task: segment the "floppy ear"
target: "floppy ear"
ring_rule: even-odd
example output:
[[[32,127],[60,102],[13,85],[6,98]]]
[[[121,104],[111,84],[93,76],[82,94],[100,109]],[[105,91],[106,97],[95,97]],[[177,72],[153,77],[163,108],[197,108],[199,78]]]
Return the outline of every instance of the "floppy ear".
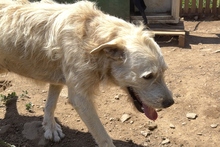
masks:
[[[123,60],[125,59],[125,55],[124,50],[121,44],[118,43],[121,41],[114,39],[116,40],[113,40],[109,42],[103,44],[94,49],[90,52],[90,54],[94,54],[99,52],[101,51],[105,51],[103,52],[107,55],[106,56],[114,60]]]

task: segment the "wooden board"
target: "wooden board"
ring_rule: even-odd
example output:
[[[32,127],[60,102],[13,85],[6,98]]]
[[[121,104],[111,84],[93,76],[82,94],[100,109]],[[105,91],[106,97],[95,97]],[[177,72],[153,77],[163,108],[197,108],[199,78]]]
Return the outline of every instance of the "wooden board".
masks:
[[[170,30],[171,31],[153,31],[155,35],[175,35],[173,36],[181,35],[185,35],[185,32],[181,31],[182,32],[178,31],[174,31]]]
[[[184,25],[183,21],[180,21],[179,23],[175,25],[173,24],[151,24],[149,25],[150,29],[154,32],[155,35],[165,35],[174,36],[178,36],[179,46],[181,47],[185,47],[185,34]]]
[[[160,30],[165,31],[169,30],[178,31],[184,31],[184,21],[182,20],[180,20],[179,23],[175,24],[163,23],[153,24],[149,24],[149,27],[153,30],[162,31]]]

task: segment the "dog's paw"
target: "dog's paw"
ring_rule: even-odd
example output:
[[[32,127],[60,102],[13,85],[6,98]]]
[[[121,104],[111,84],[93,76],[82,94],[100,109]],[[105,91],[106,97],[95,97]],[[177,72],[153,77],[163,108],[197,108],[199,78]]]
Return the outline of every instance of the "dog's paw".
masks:
[[[63,133],[60,125],[55,122],[55,125],[52,127],[45,125],[44,126],[45,131],[44,136],[46,139],[52,140],[56,142],[58,142],[66,135],[64,134]]]

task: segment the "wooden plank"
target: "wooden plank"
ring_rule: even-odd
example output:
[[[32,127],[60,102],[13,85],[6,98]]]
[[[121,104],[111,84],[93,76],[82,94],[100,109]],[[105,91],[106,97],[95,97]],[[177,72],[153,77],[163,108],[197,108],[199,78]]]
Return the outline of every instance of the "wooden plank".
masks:
[[[192,2],[191,13],[196,13],[196,0],[192,0]]]
[[[206,14],[210,14],[210,0],[206,0],[206,4],[205,11]]]
[[[172,35],[170,34],[179,35],[184,35],[185,33],[184,26],[184,22],[182,19],[179,23],[174,25],[175,24],[149,24],[150,29],[156,33],[159,34],[163,34]]]
[[[180,42],[177,44],[181,47],[185,47],[185,34],[183,35],[179,35],[178,41]]]
[[[203,13],[203,0],[199,0],[199,2],[198,13],[201,14]]]
[[[185,31],[183,32],[184,31],[178,32],[176,32],[172,30],[170,31],[158,31],[154,30],[156,31],[151,31],[156,35],[165,35],[174,36],[178,36],[178,46],[181,47],[185,47]]]
[[[186,33],[184,29],[184,21],[182,20],[177,24],[173,25],[167,24],[150,24],[150,31],[151,31],[156,35],[162,35],[167,36],[165,35],[172,36],[178,36],[178,46],[183,47],[185,47],[185,35]]]
[[[216,17],[217,15],[217,0],[213,0],[212,7],[212,15],[213,13]]]
[[[185,0],[184,7],[184,13],[188,14],[189,10],[189,0]]]
[[[181,35],[185,35],[185,32],[183,31],[175,31],[171,30],[163,31],[152,30],[152,32],[156,35],[172,35],[176,36],[177,34],[177,36]]]
[[[158,28],[162,28],[175,29],[180,29],[184,30],[184,19],[182,19],[178,22],[180,23],[174,24],[152,24],[152,27]]]

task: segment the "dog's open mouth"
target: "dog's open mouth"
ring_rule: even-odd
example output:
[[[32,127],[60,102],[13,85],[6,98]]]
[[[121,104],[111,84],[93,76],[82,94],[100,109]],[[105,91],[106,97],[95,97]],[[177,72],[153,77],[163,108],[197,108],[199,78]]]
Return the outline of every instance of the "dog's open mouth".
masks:
[[[148,118],[152,120],[156,120],[158,116],[158,115],[155,109],[151,107],[146,105],[147,104],[143,104],[139,97],[137,93],[136,94],[132,87],[127,87],[127,89],[129,93],[133,99],[134,104],[138,111],[143,112],[141,113],[145,113],[145,114]]]

